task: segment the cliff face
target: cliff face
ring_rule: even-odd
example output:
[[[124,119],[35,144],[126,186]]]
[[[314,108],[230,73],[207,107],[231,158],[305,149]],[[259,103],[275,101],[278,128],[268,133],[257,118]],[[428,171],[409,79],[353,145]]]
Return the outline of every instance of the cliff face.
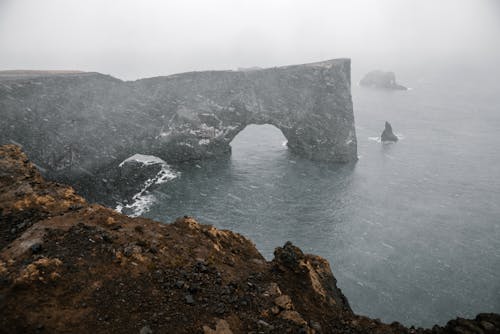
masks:
[[[69,187],[45,181],[20,149],[13,145],[0,146],[0,333],[56,333],[60,332],[87,333],[346,333],[497,333],[500,329],[500,315],[482,314],[474,320],[452,320],[445,328],[437,327],[432,330],[408,329],[396,323],[389,325],[352,313],[346,298],[338,288],[328,262],[320,257],[306,254],[290,243],[276,249],[274,261],[266,262],[250,241],[238,234],[199,224],[190,217],[181,218],[171,224],[163,224],[140,218],[129,218],[103,206],[89,204]]]
[[[170,163],[216,156],[230,151],[229,143],[248,124],[272,124],[279,128],[287,139],[290,150],[311,159],[330,161],[352,161],[357,159],[357,149],[350,89],[350,62],[347,58],[318,63],[245,71],[218,71],[196,72],[125,82],[99,73],[79,73],[27,76],[0,76],[0,144],[20,143],[36,164],[49,174],[76,175],[88,175],[117,164],[132,154],[138,153],[158,156]]]

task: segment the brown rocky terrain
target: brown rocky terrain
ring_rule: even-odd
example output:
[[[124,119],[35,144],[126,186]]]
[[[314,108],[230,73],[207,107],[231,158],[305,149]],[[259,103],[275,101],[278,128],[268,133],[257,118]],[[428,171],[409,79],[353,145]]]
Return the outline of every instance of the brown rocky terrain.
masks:
[[[458,319],[450,321],[446,326],[429,329],[406,328],[398,323],[389,324],[353,314],[346,298],[338,288],[328,262],[318,256],[305,254],[290,243],[276,249],[274,260],[267,262],[250,241],[239,234],[199,224],[191,217],[180,218],[170,225],[141,218],[131,218],[99,205],[89,204],[69,187],[44,180],[26,156],[16,145],[0,146],[0,333],[217,333],[221,334],[236,333],[500,333],[500,314],[480,314],[474,320]]]

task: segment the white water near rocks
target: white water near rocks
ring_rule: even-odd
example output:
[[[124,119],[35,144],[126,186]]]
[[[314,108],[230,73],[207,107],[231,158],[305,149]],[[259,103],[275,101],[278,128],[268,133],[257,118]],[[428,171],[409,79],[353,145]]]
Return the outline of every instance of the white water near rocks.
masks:
[[[145,166],[157,164],[161,166],[161,168],[158,173],[151,178],[145,181],[141,187],[139,192],[134,195],[130,204],[117,203],[115,210],[121,213],[124,213],[132,217],[136,217],[141,215],[148,211],[152,205],[154,205],[156,201],[156,197],[149,191],[151,186],[165,183],[176,178],[180,174],[173,169],[163,160],[155,156],[138,154],[135,154],[119,164],[120,168],[128,162],[135,162]]]
[[[366,89],[352,85],[360,161],[354,164],[328,164],[309,161],[293,155],[282,144],[284,139],[279,130],[271,126],[250,126],[233,140],[233,155],[226,159],[199,162],[181,166],[182,174],[159,188],[154,194],[157,202],[143,215],[170,223],[176,216],[193,215],[201,222],[240,232],[254,241],[261,252],[270,260],[274,248],[290,240],[307,252],[318,254],[328,259],[340,286],[356,312],[387,321],[398,321],[408,325],[429,326],[459,316],[471,317],[480,312],[500,312],[500,157],[498,148],[500,123],[500,100],[498,86],[464,80],[447,80],[436,76],[432,78],[399,78],[402,83],[410,84],[414,90],[389,92]],[[397,133],[405,138],[397,143],[385,146],[377,141],[387,119]]]

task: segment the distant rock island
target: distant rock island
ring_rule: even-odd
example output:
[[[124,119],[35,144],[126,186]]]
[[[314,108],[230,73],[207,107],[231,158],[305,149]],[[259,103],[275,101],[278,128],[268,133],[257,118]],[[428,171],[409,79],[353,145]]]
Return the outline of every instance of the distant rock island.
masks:
[[[384,142],[396,142],[398,141],[398,137],[393,133],[392,127],[390,123],[386,121],[385,124],[385,128],[382,133],[381,136],[381,141]]]
[[[396,82],[395,72],[387,72],[376,70],[368,73],[364,76],[360,82],[360,86],[375,88],[393,90],[407,90],[408,88],[397,83]]]
[[[407,328],[396,322],[389,324],[354,313],[337,283],[328,262],[319,256],[306,254],[289,242],[275,249],[273,261],[266,261],[251,241],[236,233],[200,224],[190,217],[179,218],[173,224],[165,224],[142,218],[131,218],[100,205],[90,204],[67,186],[46,181],[18,146],[12,145],[0,146],[0,333],[194,333],[213,334],[274,333],[428,334],[463,333],[500,333],[500,314],[484,313],[471,320],[459,318],[431,329]]]
[[[243,71],[216,71],[192,72],[125,82],[107,75],[89,72],[81,73],[24,72],[0,76],[0,144],[18,143],[51,178],[71,182],[78,176],[95,175],[104,169],[115,168],[120,162],[137,153],[156,156],[170,163],[215,157],[229,153],[231,140],[249,124],[272,124],[282,131],[291,152],[312,160],[348,162],[357,160],[357,145],[352,103],[349,59],[336,59],[316,63]]]

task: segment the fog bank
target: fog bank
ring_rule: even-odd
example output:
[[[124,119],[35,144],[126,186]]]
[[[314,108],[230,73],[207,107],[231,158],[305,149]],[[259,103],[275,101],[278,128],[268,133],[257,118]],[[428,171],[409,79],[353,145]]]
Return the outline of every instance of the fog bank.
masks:
[[[473,66],[477,64],[497,64],[500,57],[498,38],[500,34],[500,4],[494,0],[352,0],[348,1],[308,0],[247,1],[239,0],[136,1],[68,0],[0,0],[0,69],[75,69],[107,73],[125,79],[170,74],[185,71],[259,66],[263,67],[309,62],[340,57],[351,57],[357,69],[385,68],[398,70],[403,67],[422,66],[426,64]]]

